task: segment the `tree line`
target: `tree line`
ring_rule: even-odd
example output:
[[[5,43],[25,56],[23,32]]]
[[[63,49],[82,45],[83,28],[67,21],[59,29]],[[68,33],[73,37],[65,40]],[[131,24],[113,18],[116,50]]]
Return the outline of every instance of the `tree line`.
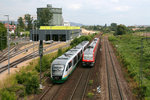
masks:
[[[95,25],[91,26],[93,25],[87,26],[85,26],[85,25],[81,27],[84,28],[88,30],[100,31],[104,33],[113,33],[115,35],[121,35],[129,33],[142,32],[150,32],[150,27],[138,26],[140,27],[132,26],[126,26],[122,24],[118,25],[116,24],[118,23],[111,23],[110,26],[107,26],[107,24],[103,25],[104,26],[100,25]],[[136,30],[133,30],[134,29]]]
[[[45,9],[41,9],[38,13],[37,11],[38,20],[34,20],[34,18],[29,14],[25,14],[23,19],[23,17],[19,17],[17,21],[18,22],[17,29],[20,31],[26,31],[24,30],[28,31],[32,30],[32,29],[34,25],[34,29],[37,28],[39,28],[41,26],[49,26],[51,24],[51,20],[53,15],[50,9],[46,8],[43,8]]]
[[[29,33],[30,29],[31,31],[34,25],[34,29],[39,28],[41,26],[46,26],[51,25],[51,20],[53,16],[53,15],[50,9],[46,8],[42,9],[41,8],[40,12],[37,12],[37,16],[40,18],[38,20],[34,20],[34,18],[30,15],[32,14],[25,14],[23,19],[23,17],[19,17],[17,20],[16,28],[15,33],[16,34],[11,34],[11,36],[15,37],[16,35],[20,37],[20,32],[24,32]],[[7,30],[2,22],[1,24],[0,22],[0,50],[2,50],[7,47]],[[11,21],[9,24],[11,25],[15,25],[15,23]]]

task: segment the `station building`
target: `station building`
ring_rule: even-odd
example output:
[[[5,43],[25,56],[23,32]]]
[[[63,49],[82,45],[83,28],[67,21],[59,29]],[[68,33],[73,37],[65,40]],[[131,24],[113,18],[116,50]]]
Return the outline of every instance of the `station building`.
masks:
[[[67,23],[64,23],[63,21],[62,12],[62,8],[53,8],[51,4],[48,4],[47,7],[39,8],[37,8],[37,15],[44,9],[48,9],[47,8],[52,12],[53,16],[53,17],[49,23],[49,26],[41,26],[40,29],[36,30],[35,29],[30,31],[30,40],[33,41],[43,40],[47,41],[51,40],[56,41],[67,41],[73,39],[81,34],[81,32],[80,27],[70,26],[69,25],[71,24]],[[40,19],[40,16],[37,16],[37,21],[38,20]]]
[[[59,41],[68,41],[75,38],[76,37],[78,37],[81,33],[81,31],[80,27],[70,26],[41,26],[39,30],[31,30],[30,33],[30,40],[36,41],[41,40],[50,41],[48,40]]]

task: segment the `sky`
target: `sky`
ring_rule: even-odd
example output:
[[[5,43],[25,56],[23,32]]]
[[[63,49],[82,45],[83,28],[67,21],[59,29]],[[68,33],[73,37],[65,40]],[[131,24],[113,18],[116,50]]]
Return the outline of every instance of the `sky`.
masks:
[[[63,16],[64,20],[66,21],[80,23],[86,25],[101,25],[108,24],[108,25],[114,22],[118,24],[131,25],[150,25],[150,0],[0,0],[0,20],[6,20],[6,17],[3,16],[7,14],[10,16],[10,20],[17,20],[18,17],[28,13],[36,17],[36,8],[42,7],[46,7],[48,3],[49,4],[52,4],[53,7],[58,8],[62,8]]]

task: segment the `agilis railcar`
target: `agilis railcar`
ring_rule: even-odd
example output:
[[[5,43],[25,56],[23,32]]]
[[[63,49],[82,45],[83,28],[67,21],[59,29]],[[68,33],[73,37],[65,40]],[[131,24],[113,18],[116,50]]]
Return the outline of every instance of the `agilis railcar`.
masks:
[[[57,58],[52,62],[51,67],[51,78],[54,83],[63,83],[73,71],[76,67],[76,66],[82,57],[83,52],[89,43],[89,41],[84,41],[82,42],[75,47],[71,49],[65,53],[61,56]]]
[[[96,58],[96,56],[98,48],[99,42],[99,38],[94,38],[94,39],[91,43],[86,49],[83,53],[82,61],[82,65],[83,67],[88,66],[92,67],[93,66],[94,66]]]

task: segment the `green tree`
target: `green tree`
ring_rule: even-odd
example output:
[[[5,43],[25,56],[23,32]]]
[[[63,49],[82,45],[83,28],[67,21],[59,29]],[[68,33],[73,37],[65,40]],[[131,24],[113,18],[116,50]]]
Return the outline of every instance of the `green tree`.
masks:
[[[150,32],[150,27],[147,27],[145,30],[148,32]]]
[[[38,21],[38,27],[41,26],[49,26],[53,15],[51,11],[47,8],[45,8],[41,9],[38,13],[37,11]]]
[[[121,24],[122,25],[118,25],[117,28],[117,32],[116,30],[115,35],[122,35],[127,33],[127,27],[126,26]]]
[[[19,28],[24,29],[25,27],[25,23],[24,25],[23,19],[24,18],[20,17],[18,19],[18,27],[21,27]]]
[[[117,24],[115,23],[111,23],[111,29],[112,31],[116,31],[117,27]]]
[[[33,19],[30,14],[25,14],[25,21],[27,24],[27,29],[28,31],[32,29],[32,23]]]
[[[7,31],[4,25],[5,24],[0,23],[0,50],[2,50],[7,47]]]
[[[36,29],[38,24],[38,21],[36,20],[35,19],[33,23],[34,25],[35,30]]]

